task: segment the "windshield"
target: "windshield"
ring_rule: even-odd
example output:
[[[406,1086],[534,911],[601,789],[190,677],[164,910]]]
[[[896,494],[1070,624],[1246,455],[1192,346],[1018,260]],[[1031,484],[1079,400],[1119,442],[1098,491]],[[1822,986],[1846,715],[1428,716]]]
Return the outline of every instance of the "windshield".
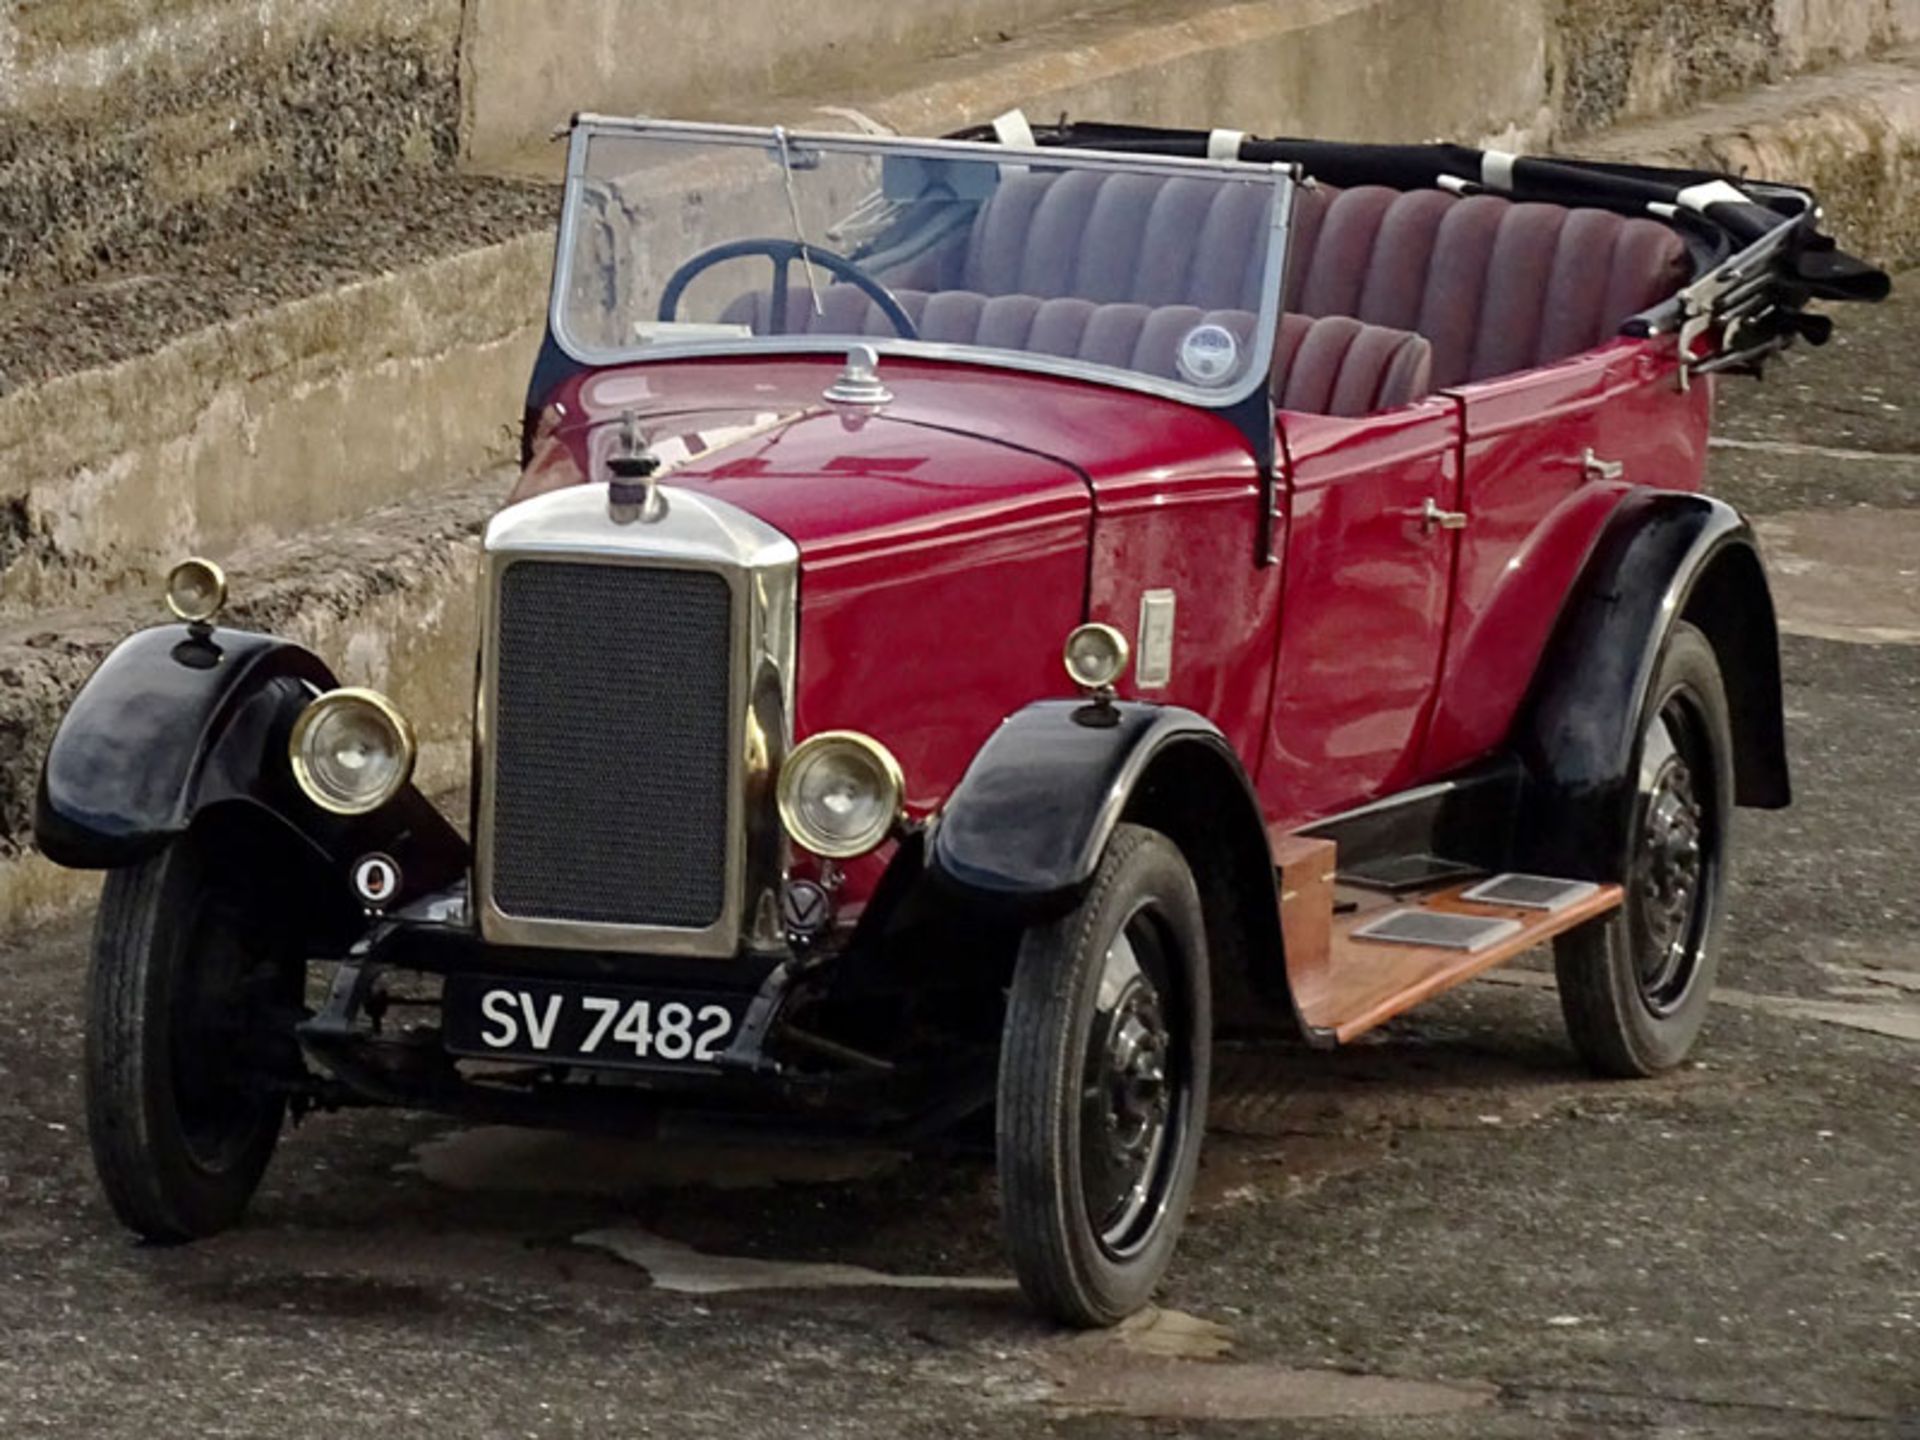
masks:
[[[841,350],[856,342],[891,351],[1072,374],[1224,407],[1250,395],[1267,377],[1277,320],[1290,182],[1283,170],[1251,165],[727,127],[584,120],[574,133],[552,320],[559,344],[586,363],[692,354]]]

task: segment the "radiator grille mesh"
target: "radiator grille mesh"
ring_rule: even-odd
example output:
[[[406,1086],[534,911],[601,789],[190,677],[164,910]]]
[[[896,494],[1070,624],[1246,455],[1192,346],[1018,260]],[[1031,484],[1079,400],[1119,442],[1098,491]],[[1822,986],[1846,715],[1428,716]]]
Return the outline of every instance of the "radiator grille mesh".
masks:
[[[723,576],[704,571],[529,560],[509,565],[500,581],[493,744],[492,888],[495,905],[512,916],[578,922],[702,928],[717,921],[724,907],[729,773],[731,596]]]

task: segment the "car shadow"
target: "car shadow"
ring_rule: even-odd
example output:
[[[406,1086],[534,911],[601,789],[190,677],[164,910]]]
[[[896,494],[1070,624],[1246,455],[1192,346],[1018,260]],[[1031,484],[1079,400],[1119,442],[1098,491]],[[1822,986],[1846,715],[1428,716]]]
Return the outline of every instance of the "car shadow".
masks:
[[[1006,1299],[986,1292],[1005,1283],[990,1148],[977,1144],[916,1153],[879,1147],[620,1139],[371,1112],[319,1119],[289,1137],[244,1228],[181,1252],[160,1267],[196,1297],[251,1307],[295,1305],[322,1312],[431,1310],[409,1303],[410,1288],[482,1285],[689,1289],[692,1293],[978,1283],[977,1303],[998,1314]],[[1330,1184],[1361,1184],[1410,1133],[1545,1125],[1599,1105],[1671,1105],[1734,1082],[1723,1073],[1686,1070],[1662,1080],[1625,1085],[1591,1080],[1566,1047],[1550,991],[1533,986],[1473,986],[1348,1048],[1325,1053],[1294,1042],[1226,1043],[1217,1050],[1209,1136],[1194,1200],[1195,1225],[1227,1224],[1246,1206],[1285,1204]],[[745,1263],[716,1282],[703,1260]]]

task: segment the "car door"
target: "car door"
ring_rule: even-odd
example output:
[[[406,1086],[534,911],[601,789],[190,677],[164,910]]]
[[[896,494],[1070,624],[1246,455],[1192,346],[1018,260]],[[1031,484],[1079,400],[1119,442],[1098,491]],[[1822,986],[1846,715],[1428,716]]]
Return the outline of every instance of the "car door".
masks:
[[[1460,532],[1459,406],[1452,397],[1435,397],[1383,415],[1351,419],[1283,412],[1280,421],[1287,463],[1280,641],[1267,744],[1257,781],[1268,816],[1280,830],[1344,810],[1412,783],[1442,659],[1451,579]]]
[[[1427,775],[1447,774],[1503,745],[1533,679],[1561,608],[1602,528],[1623,494],[1636,483],[1695,488],[1704,468],[1711,399],[1711,381],[1680,390],[1671,351],[1646,341],[1621,340],[1547,366],[1455,389],[1464,428],[1464,527],[1448,624],[1447,659],[1420,768]]]

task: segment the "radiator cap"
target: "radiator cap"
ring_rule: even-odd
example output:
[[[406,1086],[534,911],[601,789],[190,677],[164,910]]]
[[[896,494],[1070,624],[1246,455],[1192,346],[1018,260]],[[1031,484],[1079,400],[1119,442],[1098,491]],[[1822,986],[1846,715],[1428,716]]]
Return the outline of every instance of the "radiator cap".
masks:
[[[893,396],[880,379],[878,353],[872,346],[861,344],[849,348],[845,369],[822,394],[829,403],[869,406],[881,406],[891,401]]]

